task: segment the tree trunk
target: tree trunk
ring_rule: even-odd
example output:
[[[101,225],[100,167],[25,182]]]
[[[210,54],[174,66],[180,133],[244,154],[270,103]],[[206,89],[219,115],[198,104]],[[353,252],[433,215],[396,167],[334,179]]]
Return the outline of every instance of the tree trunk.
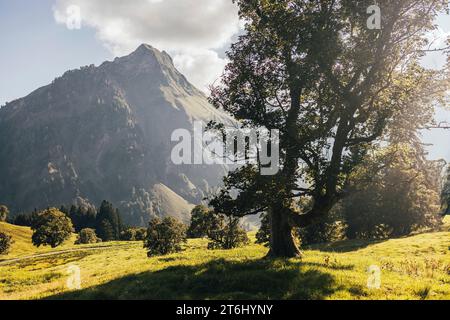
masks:
[[[288,216],[282,211],[284,211],[282,207],[278,206],[278,207],[272,209],[270,213],[271,229],[270,246],[270,250],[267,257],[273,258],[284,257],[284,258],[301,257],[301,253],[299,248],[296,243],[292,234],[293,229],[288,220]]]

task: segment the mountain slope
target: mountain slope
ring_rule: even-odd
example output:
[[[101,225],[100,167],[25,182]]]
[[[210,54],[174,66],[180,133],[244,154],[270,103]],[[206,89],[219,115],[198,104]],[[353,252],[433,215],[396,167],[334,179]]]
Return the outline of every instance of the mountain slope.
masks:
[[[174,166],[169,158],[173,144],[170,140],[172,132],[181,127],[192,131],[193,122],[214,120],[230,122],[229,118],[212,107],[202,93],[189,83],[183,75],[176,70],[169,55],[146,45],[142,45],[130,55],[104,63],[98,67],[91,66],[68,72],[48,85],[35,91],[26,97],[13,101],[0,109],[0,203],[4,203],[16,212],[76,202],[98,204],[105,198],[121,208],[127,223],[144,225],[151,216],[168,214],[164,209],[168,204],[155,204],[154,186],[162,184],[185,200],[187,204],[181,209],[184,219],[191,204],[200,202],[212,186],[217,186],[227,169],[222,166]]]

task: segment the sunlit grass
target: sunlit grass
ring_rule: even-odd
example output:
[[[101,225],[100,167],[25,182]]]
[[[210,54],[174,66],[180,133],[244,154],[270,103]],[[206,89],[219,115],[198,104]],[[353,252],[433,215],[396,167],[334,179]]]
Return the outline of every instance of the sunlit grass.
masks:
[[[346,241],[332,245],[315,246],[304,250],[304,259],[274,260],[263,260],[268,248],[254,244],[243,248],[227,251],[220,250],[210,251],[206,249],[207,241],[202,239],[190,240],[183,252],[166,256],[147,258],[141,242],[125,243],[118,242],[97,251],[87,250],[63,253],[47,257],[27,259],[0,267],[0,299],[68,298],[73,299],[236,299],[444,299],[450,299],[450,232],[439,232],[376,243],[365,241]],[[67,267],[73,263],[81,268],[82,290],[70,292],[66,287]],[[367,268],[374,264],[381,268],[381,289],[371,289],[367,287]],[[80,248],[67,243],[66,248]],[[28,255],[34,251],[23,250]]]

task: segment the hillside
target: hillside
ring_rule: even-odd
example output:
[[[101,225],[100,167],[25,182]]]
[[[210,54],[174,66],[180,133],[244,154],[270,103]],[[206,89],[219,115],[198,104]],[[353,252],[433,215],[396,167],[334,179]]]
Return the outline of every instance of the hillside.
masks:
[[[35,257],[11,262],[6,261],[0,262],[0,299],[35,299],[39,298],[100,299],[237,299],[241,298],[266,299],[450,299],[450,232],[430,233],[380,242],[360,241],[346,241],[331,245],[314,246],[305,250],[303,259],[278,260],[272,261],[260,259],[268,252],[265,247],[253,244],[244,248],[227,251],[218,250],[212,251],[206,250],[207,241],[202,239],[190,240],[182,253],[148,259],[141,243],[112,243],[94,250],[80,247],[76,251],[56,253],[52,256]],[[81,271],[82,290],[70,292],[65,288],[68,265],[78,265]],[[382,268],[380,289],[367,288],[368,268],[371,264]],[[21,246],[25,248],[25,240],[31,234],[24,228],[17,228],[2,224],[0,228],[11,228],[18,237],[22,233]],[[24,250],[23,254],[27,255],[32,251]]]

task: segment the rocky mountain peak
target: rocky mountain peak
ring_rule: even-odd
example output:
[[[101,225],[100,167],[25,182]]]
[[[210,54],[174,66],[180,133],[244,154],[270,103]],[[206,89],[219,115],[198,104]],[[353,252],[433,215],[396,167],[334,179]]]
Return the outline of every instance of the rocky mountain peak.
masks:
[[[14,212],[26,212],[34,209],[69,204],[81,199],[87,203],[95,205],[106,199],[119,206],[126,222],[135,225],[145,225],[153,215],[177,215],[187,221],[192,204],[199,204],[211,187],[217,186],[225,172],[223,166],[176,166],[170,160],[172,146],[171,135],[174,130],[181,128],[193,130],[193,121],[228,120],[227,116],[212,107],[208,102],[204,94],[197,89],[176,69],[170,56],[144,43],[130,54],[102,64],[98,67],[92,66],[67,72],[52,83],[35,91],[26,97],[13,101],[0,111],[0,203],[4,203]]]

